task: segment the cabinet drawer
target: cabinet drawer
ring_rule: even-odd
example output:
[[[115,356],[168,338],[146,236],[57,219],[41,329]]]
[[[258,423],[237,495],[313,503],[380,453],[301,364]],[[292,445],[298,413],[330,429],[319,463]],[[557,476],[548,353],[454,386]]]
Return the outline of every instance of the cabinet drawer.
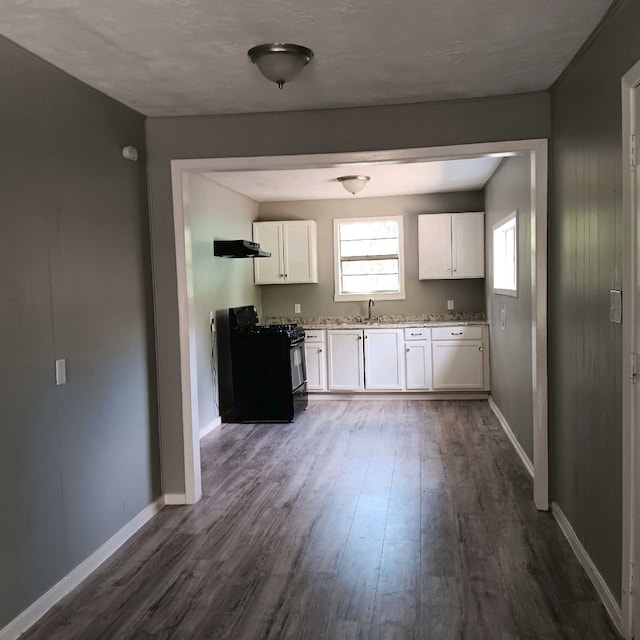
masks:
[[[422,327],[424,328],[404,328],[404,337],[405,341],[416,340],[426,340],[430,339],[431,335],[431,329]]]
[[[454,326],[431,328],[432,340],[477,340],[482,339],[482,327],[475,325],[473,326]]]
[[[305,341],[308,343],[325,343],[326,339],[326,334],[324,330],[305,330]]]

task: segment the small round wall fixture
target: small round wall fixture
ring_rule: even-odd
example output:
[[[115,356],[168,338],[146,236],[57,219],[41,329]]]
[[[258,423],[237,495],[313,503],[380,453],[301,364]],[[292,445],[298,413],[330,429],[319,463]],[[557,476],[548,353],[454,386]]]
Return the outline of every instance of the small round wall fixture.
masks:
[[[338,177],[337,179],[347,191],[355,195],[361,191],[366,185],[370,179],[370,176],[357,175],[346,176]]]
[[[287,43],[271,43],[254,46],[247,52],[251,62],[255,64],[264,77],[276,83],[280,89],[288,82],[297,76],[313,57],[313,51],[305,46]]]

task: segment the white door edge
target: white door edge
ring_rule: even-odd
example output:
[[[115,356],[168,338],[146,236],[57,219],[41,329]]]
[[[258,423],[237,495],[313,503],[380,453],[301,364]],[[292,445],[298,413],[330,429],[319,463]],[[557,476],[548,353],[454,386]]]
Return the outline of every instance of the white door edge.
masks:
[[[631,136],[640,132],[636,132],[636,97],[640,81],[640,61],[622,77],[622,137],[623,227],[624,231],[623,262],[623,289],[625,300],[623,306],[623,365],[622,388],[623,399],[622,416],[623,423],[622,440],[623,529],[622,552],[622,632],[625,638],[631,639],[634,618],[633,599],[630,591],[631,563],[636,558],[635,542],[640,526],[634,505],[640,490],[635,456],[637,424],[636,392],[630,376],[631,368],[631,354],[638,351],[636,324],[638,317],[636,306],[640,301],[635,293],[639,283],[637,275],[637,256],[640,249],[637,237],[639,211],[634,179],[635,168],[631,166]]]

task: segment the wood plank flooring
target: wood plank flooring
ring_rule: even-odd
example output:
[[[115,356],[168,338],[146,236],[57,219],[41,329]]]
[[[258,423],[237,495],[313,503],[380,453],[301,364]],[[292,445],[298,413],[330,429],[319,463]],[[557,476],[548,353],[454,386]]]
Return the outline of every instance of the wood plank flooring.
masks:
[[[603,640],[619,638],[596,594],[550,514],[537,512],[532,503],[532,483],[485,401],[311,401],[308,410],[291,425],[224,425],[202,441],[204,499],[194,507],[166,507],[100,570],[53,609],[24,638],[31,640],[109,639],[350,640],[466,640],[555,639]]]

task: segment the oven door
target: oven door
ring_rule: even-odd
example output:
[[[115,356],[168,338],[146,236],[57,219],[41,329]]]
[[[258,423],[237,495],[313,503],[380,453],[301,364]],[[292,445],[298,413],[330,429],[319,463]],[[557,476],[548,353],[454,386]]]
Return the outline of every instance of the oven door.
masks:
[[[304,346],[304,337],[291,343],[290,348],[290,363],[291,371],[292,391],[294,391],[306,383],[307,379]]]

